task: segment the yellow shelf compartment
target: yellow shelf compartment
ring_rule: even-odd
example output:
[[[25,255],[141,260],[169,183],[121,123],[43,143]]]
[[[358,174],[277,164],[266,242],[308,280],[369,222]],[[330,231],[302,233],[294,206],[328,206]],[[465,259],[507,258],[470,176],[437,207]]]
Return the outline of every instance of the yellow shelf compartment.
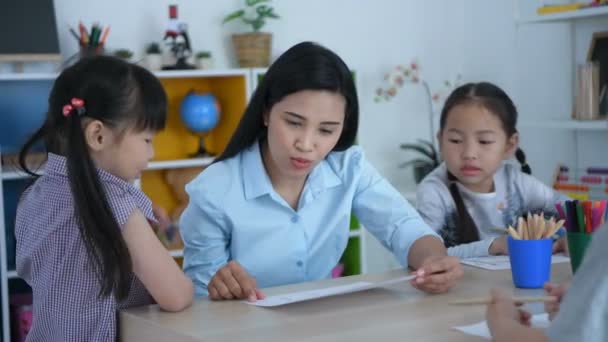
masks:
[[[185,96],[191,91],[199,93],[213,93],[220,105],[220,120],[217,127],[212,130],[205,138],[205,148],[215,156],[223,151],[236,128],[246,107],[248,99],[250,73],[248,69],[235,69],[221,71],[181,71],[159,72],[155,74],[160,80],[167,94],[168,100],[168,115],[166,128],[154,138],[155,157],[150,165],[163,165],[159,169],[147,170],[142,174],[141,183],[142,190],[149,196],[154,204],[162,207],[170,213],[177,205],[177,200],[165,180],[166,169],[178,168],[180,166],[172,167],[172,161],[186,161],[198,148],[199,138],[185,127],[180,118],[180,105]],[[201,166],[200,171],[205,167]]]

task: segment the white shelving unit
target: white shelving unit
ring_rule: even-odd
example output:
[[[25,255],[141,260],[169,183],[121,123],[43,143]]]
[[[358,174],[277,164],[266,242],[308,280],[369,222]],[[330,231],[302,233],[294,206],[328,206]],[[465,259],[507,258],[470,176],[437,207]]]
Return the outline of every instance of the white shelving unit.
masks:
[[[518,40],[526,41],[525,46],[531,47],[534,40],[542,45],[543,39],[560,39],[561,46],[554,40],[550,45],[554,51],[559,51],[560,55],[556,57],[557,63],[552,65],[560,65],[562,70],[552,70],[562,77],[550,76],[551,82],[557,81],[561,84],[555,85],[557,101],[562,107],[554,107],[552,111],[559,110],[558,117],[553,116],[549,119],[545,119],[540,115],[533,115],[532,118],[522,119],[518,126],[522,128],[530,128],[528,132],[550,132],[555,137],[560,137],[561,141],[557,142],[554,137],[551,141],[556,143],[555,148],[563,154],[554,154],[549,158],[553,161],[560,161],[569,166],[579,168],[591,166],[602,166],[606,164],[601,158],[602,150],[600,146],[605,145],[604,132],[608,132],[608,120],[598,120],[588,121],[571,119],[572,104],[574,103],[576,65],[585,62],[593,33],[598,32],[608,31],[608,6],[592,7],[569,11],[540,15],[535,11],[542,5],[544,1],[517,0],[517,7],[518,17],[516,21],[518,33],[522,35]],[[564,101],[566,94],[564,90],[572,87],[569,92],[570,99]],[[542,150],[536,146],[531,147],[537,154]],[[534,53],[530,53],[531,58],[536,58],[541,55]],[[561,4],[575,1],[560,1]],[[551,72],[547,69],[542,69],[544,73]],[[540,63],[529,63],[534,66]],[[543,165],[546,171],[547,166]]]
[[[541,128],[564,129],[570,130],[593,131],[608,131],[608,121],[604,120],[593,120],[589,121],[571,120],[549,120],[545,121],[524,121],[520,123],[521,127]]]
[[[0,227],[2,228],[0,231],[0,296],[1,294],[0,303],[0,314],[2,317],[2,341],[10,341],[9,304],[8,280],[10,276],[8,273],[8,259],[5,228],[4,219],[3,183],[0,179]],[[2,166],[0,162],[0,176],[2,173]],[[0,157],[1,155],[1,149],[0,151]]]
[[[167,169],[184,168],[202,166],[206,166],[212,163],[215,158],[207,157],[205,158],[197,158],[177,160],[157,161],[150,162],[145,170],[156,170]],[[31,176],[19,170],[11,169],[1,173],[1,180],[15,180],[27,178]]]
[[[548,14],[541,15],[537,14],[519,19],[518,23],[522,24],[537,23],[564,22],[594,18],[608,15],[608,6],[601,6],[597,7],[592,7],[570,11]]]

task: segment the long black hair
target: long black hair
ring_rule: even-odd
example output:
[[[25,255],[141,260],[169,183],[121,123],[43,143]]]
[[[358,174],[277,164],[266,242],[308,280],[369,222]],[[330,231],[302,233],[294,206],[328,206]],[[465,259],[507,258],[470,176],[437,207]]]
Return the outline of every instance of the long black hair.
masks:
[[[25,159],[28,152],[38,141],[42,141],[46,152],[66,156],[67,171],[81,237],[86,247],[89,257],[94,264],[100,285],[100,296],[114,295],[118,300],[128,296],[130,276],[132,269],[131,259],[119,226],[109,205],[104,188],[99,179],[97,169],[90,155],[82,126],[85,119],[99,120],[105,125],[123,132],[128,128],[138,131],[149,130],[158,131],[165,127],[167,104],[166,95],[160,83],[153,74],[143,68],[112,57],[98,56],[84,59],[63,71],[55,81],[49,97],[48,110],[45,122],[24,145],[19,156],[20,167],[26,172],[36,177],[38,176],[26,166]],[[81,99],[84,103],[84,109],[79,113],[74,109],[66,117],[63,112],[65,105],[70,104],[73,98]]]
[[[250,146],[259,139],[265,138],[267,131],[264,121],[264,114],[269,113],[274,104],[280,101],[286,96],[304,90],[325,90],[337,93],[343,96],[346,101],[344,126],[340,137],[333,151],[342,151],[353,145],[355,141],[358,127],[359,112],[357,95],[352,74],[347,66],[339,56],[327,48],[311,42],[302,42],[290,48],[277,59],[268,69],[249,102],[236,130],[222,154],[217,158],[215,162],[221,161],[232,157]]]
[[[508,139],[517,133],[516,127],[518,114],[516,107],[508,95],[500,88],[492,83],[484,82],[472,83],[465,84],[455,89],[446,100],[440,116],[440,131],[442,132],[444,128],[449,114],[452,109],[459,105],[474,103],[480,105],[493,114],[500,120],[502,127]],[[455,203],[457,212],[457,226],[456,243],[459,244],[472,242],[480,240],[477,226],[467,210],[457,185],[457,180],[455,176],[448,171],[449,189]],[[521,165],[521,169],[523,173],[531,174],[531,169],[527,162],[523,151],[518,147],[514,155]]]

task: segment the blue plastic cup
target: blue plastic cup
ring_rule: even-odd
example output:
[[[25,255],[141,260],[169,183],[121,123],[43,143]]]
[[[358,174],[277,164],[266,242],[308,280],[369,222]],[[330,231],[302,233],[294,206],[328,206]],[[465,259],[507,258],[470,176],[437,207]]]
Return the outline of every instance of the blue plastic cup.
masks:
[[[507,241],[513,281],[515,286],[519,288],[542,288],[544,284],[550,280],[553,239],[527,240],[518,240],[508,236]]]

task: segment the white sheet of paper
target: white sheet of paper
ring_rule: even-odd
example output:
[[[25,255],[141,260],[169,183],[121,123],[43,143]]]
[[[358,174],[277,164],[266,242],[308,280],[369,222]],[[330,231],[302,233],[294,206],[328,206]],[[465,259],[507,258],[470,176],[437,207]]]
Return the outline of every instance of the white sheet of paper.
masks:
[[[461,259],[461,263],[467,265],[476,267],[488,270],[508,270],[511,268],[509,258],[509,256],[500,255],[502,256],[490,256]],[[552,262],[553,264],[557,263],[568,262],[570,261],[569,257],[562,254],[557,254],[552,256]]]
[[[356,282],[351,284],[336,286],[313,290],[302,291],[266,297],[265,299],[254,302],[244,301],[248,304],[264,307],[272,307],[321,298],[326,297],[345,294],[355,292],[396,284],[402,282],[406,282],[414,278],[414,276],[405,276],[402,277],[380,282]]]
[[[483,321],[478,323],[470,325],[464,326],[458,326],[452,328],[467,334],[481,337],[491,339],[491,335],[486,321]],[[550,323],[548,318],[548,314],[544,313],[542,314],[537,314],[532,316],[531,321],[531,325],[536,328],[545,329],[549,327]]]

